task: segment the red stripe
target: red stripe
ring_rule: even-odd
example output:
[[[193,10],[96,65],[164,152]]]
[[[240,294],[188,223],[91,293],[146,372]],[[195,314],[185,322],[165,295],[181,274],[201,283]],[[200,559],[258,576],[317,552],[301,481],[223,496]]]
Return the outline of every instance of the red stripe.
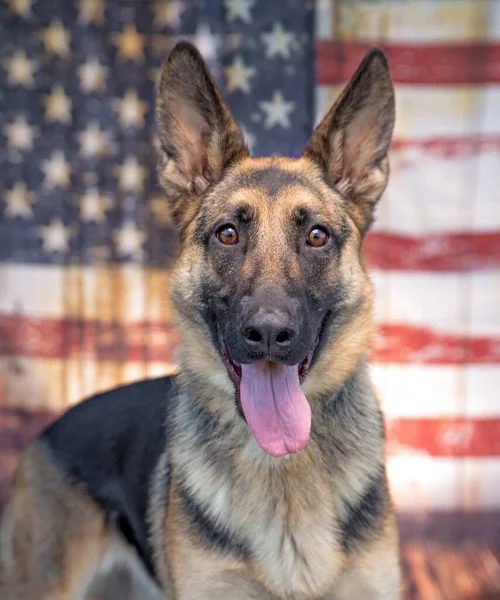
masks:
[[[380,44],[388,58],[394,83],[432,85],[486,84],[500,82],[500,43],[471,43],[411,45],[407,44]],[[321,40],[316,43],[317,71],[317,81],[319,85],[328,85],[345,82],[350,79],[365,54],[374,44],[370,43]]]
[[[500,230],[496,232],[443,234],[427,234],[423,237],[406,236],[380,232],[371,232],[367,237],[365,244],[365,250],[369,265],[374,268],[385,270],[458,271],[468,271],[476,269],[500,267]]]
[[[102,322],[71,319],[38,318],[10,315],[0,315],[0,355],[48,358],[61,358],[84,357],[99,360],[110,360],[123,362],[144,361],[175,362],[174,352],[178,339],[178,334],[171,323],[140,323],[124,324],[117,322]]]
[[[175,362],[175,352],[178,342],[178,335],[172,323],[137,323],[125,325],[117,323],[101,323],[72,320],[40,319],[0,314],[0,355],[59,359],[77,357],[99,360],[108,360],[120,362]],[[373,341],[372,359],[375,363],[460,365],[467,363],[500,364],[500,337],[490,336],[476,337],[442,334],[429,329],[397,324],[380,324]]]
[[[500,457],[500,418],[482,419],[466,419],[462,418],[448,419],[398,419],[387,421],[390,454],[396,455],[406,448],[422,452],[435,457],[455,457],[459,458],[470,457],[478,458],[485,457]]]
[[[403,154],[408,151],[418,150],[421,154],[436,156],[443,158],[470,157],[483,152],[498,152],[500,149],[500,135],[492,133],[490,134],[481,134],[446,137],[433,137],[418,139],[396,138],[392,141],[391,150],[396,153]],[[401,162],[401,156],[397,157]],[[409,161],[411,157],[406,158]],[[417,160],[421,157],[417,156]]]
[[[461,336],[439,333],[429,329],[405,325],[383,324],[378,327],[377,333],[374,338],[372,348],[372,361],[378,363],[445,365],[482,364],[500,364],[500,337]]]

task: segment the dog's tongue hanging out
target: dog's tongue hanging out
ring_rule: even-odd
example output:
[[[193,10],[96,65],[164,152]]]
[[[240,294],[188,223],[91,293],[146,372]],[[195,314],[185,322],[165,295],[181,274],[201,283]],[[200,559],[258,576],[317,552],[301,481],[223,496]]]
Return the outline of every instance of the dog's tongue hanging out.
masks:
[[[257,442],[262,449],[273,456],[282,456],[303,450],[309,440],[311,421],[311,413],[309,404],[300,387],[298,367],[268,362],[241,365],[240,399],[243,411],[248,424]]]

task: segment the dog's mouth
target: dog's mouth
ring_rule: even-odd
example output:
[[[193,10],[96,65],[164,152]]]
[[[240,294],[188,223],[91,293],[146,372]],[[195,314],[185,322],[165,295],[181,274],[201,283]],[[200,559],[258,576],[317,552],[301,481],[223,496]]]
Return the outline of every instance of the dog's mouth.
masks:
[[[236,361],[232,359],[227,345],[223,337],[219,333],[219,338],[223,360],[230,377],[237,390],[239,390],[242,376],[242,365]],[[313,356],[319,341],[319,334],[314,344],[307,356],[297,365],[295,365],[300,383],[302,383],[309,371]],[[274,364],[278,365],[280,363],[274,363],[271,361],[262,361],[270,364]]]
[[[261,360],[246,364],[240,364],[232,358],[227,344],[220,333],[219,338],[222,357],[229,375],[236,388],[238,401],[243,414],[257,442],[262,449],[272,456],[282,456],[299,452],[305,448],[310,437],[311,415],[310,405],[301,389],[301,384],[307,375],[324,326],[324,321],[314,343],[306,357],[299,364],[289,365],[269,360]]]

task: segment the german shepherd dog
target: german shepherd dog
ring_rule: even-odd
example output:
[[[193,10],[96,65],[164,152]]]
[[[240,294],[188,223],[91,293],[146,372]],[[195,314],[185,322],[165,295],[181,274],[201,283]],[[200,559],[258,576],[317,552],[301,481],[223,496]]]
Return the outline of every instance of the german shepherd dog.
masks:
[[[66,413],[31,444],[20,461],[1,527],[1,600],[108,598],[163,598],[179,600],[364,599],[393,600],[400,597],[398,533],[386,475],[384,421],[367,367],[372,321],[372,290],[362,258],[362,243],[388,179],[388,152],[394,124],[394,93],[387,62],[381,50],[371,49],[298,158],[252,158],[197,49],[181,41],[171,52],[163,68],[157,99],[159,178],[169,200],[181,245],[172,274],[170,291],[181,336],[180,372],[175,376],[135,383],[91,398]]]

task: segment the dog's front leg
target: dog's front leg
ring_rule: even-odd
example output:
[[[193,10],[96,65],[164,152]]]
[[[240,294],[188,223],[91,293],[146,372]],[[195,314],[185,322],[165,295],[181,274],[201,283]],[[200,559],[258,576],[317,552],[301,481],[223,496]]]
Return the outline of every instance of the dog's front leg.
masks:
[[[277,600],[274,596],[270,595],[268,591],[245,575],[235,572],[214,574],[207,577],[206,574],[200,575],[194,575],[176,595],[176,600]]]
[[[351,600],[355,599],[370,600],[401,600],[401,582],[399,560],[396,551],[388,551],[377,556],[373,555],[369,557],[364,556],[354,563],[339,579],[331,595],[327,595],[320,600]]]

